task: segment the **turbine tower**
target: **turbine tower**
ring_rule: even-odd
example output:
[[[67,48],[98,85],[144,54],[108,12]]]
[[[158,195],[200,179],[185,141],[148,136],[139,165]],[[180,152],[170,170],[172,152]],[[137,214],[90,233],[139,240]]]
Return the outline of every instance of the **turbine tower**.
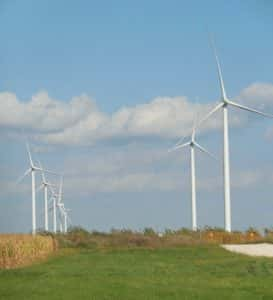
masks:
[[[243,110],[255,113],[269,118],[273,118],[273,115],[265,113],[259,111],[237,103],[233,101],[228,98],[226,92],[220,64],[214,43],[211,38],[211,43],[215,58],[217,67],[218,77],[221,92],[221,96],[220,103],[216,105],[216,107],[209,112],[206,117],[199,122],[198,126],[206,120],[213,114],[220,109],[224,110],[223,111],[223,159],[224,190],[225,224],[225,229],[227,232],[231,232],[231,211],[230,188],[230,164],[229,141],[229,135],[228,112],[228,107],[231,106]]]
[[[64,233],[67,233],[67,211],[64,207]]]
[[[57,220],[56,205],[56,195],[54,194],[52,198],[53,202],[53,232],[56,233],[57,231]]]
[[[57,206],[60,211],[60,206],[62,198],[63,179],[63,175],[60,175],[60,181],[58,194],[54,194],[53,203],[53,229],[55,234],[57,231]],[[60,230],[62,233],[62,220],[60,223]],[[62,214],[61,210],[60,213]]]
[[[196,202],[196,177],[195,156],[195,148],[204,153],[215,159],[215,157],[208,151],[199,144],[196,142],[195,137],[196,133],[195,120],[194,123],[190,140],[188,142],[181,144],[176,144],[176,146],[169,151],[172,151],[186,147],[190,146],[190,156],[191,176],[191,196],[192,216],[192,230],[195,231],[197,230],[197,223]]]

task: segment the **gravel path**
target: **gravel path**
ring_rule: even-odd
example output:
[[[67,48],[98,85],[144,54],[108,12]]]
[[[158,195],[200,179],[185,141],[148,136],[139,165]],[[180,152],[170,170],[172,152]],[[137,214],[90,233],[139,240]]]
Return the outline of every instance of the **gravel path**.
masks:
[[[222,245],[223,248],[230,251],[247,255],[252,256],[258,256],[269,257],[273,257],[273,244],[263,243],[261,244],[255,244],[227,245]]]

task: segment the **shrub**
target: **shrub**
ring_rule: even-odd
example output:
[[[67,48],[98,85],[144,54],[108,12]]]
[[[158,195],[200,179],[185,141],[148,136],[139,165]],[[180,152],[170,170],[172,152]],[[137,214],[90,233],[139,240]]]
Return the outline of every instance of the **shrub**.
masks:
[[[147,236],[153,236],[157,235],[155,231],[154,232],[153,228],[148,227],[143,230],[143,234]]]

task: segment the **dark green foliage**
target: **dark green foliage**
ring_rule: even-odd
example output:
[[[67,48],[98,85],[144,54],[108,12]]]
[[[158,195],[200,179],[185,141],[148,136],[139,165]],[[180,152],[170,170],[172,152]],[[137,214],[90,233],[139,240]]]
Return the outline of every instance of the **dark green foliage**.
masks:
[[[143,234],[147,236],[153,236],[157,235],[155,231],[154,232],[153,228],[148,227],[143,230]]]

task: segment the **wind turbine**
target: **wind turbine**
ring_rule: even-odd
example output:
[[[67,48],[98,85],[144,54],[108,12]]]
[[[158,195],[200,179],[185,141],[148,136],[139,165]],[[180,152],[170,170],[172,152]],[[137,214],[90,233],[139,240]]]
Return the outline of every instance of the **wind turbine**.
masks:
[[[52,188],[52,187],[56,186],[54,184],[50,183],[46,180],[44,171],[43,170],[41,171],[42,177],[42,183],[40,187],[36,190],[38,191],[43,188],[44,190],[44,219],[45,225],[44,223],[45,229],[45,231],[47,231],[49,230],[48,223],[48,189],[50,190],[51,194],[54,194],[54,192]],[[41,169],[43,169],[40,161],[39,160],[39,165]]]
[[[57,231],[57,217],[56,206],[57,202],[56,204],[57,197],[58,197],[56,193],[54,192],[52,195],[51,199],[53,202],[52,208],[53,212],[53,232],[56,233]]]
[[[57,233],[57,207],[60,211],[60,204],[62,189],[62,185],[63,183],[62,178],[62,174],[58,193],[52,188],[52,186],[56,187],[56,185],[55,184],[51,184],[49,185],[51,193],[51,196],[49,202],[53,204],[52,205],[48,210],[48,211],[52,211],[53,223],[53,233]],[[61,230],[61,225],[60,228]]]
[[[68,210],[64,208],[64,233],[67,233],[67,214]]]
[[[65,216],[64,207],[64,203],[62,203],[58,202],[57,205],[57,206],[59,210],[59,215],[58,213],[59,219],[59,229],[62,234],[64,231],[64,229],[65,225],[64,227]]]
[[[36,167],[38,166],[34,165],[31,154],[29,145],[30,144],[26,143],[26,146],[28,154],[30,164],[30,168],[26,170],[24,174],[17,180],[17,184],[23,180],[27,175],[31,173],[31,177],[32,179],[31,183],[32,193],[32,234],[35,235],[36,233],[36,199],[35,180],[35,175],[36,171],[43,171],[49,173],[53,173],[53,174],[55,173],[47,170],[44,170],[40,167]]]
[[[57,196],[56,192],[52,189],[51,196],[48,203],[53,205],[49,207],[47,213],[47,215],[49,211],[50,212],[52,212],[53,226],[53,233],[56,233],[57,231],[57,213],[56,208],[57,204],[56,200],[58,196]],[[46,214],[44,211],[43,214]]]
[[[64,233],[67,233],[67,228],[68,228],[67,224],[68,226],[68,220],[71,224],[71,220],[68,216],[68,212],[72,211],[70,210],[72,209],[68,209],[64,208]]]
[[[172,151],[186,147],[190,147],[190,155],[191,175],[191,195],[192,215],[192,230],[195,231],[197,230],[197,224],[196,203],[196,187],[195,156],[195,148],[204,153],[215,159],[215,157],[198,143],[196,142],[195,137],[196,133],[195,120],[194,122],[190,139],[188,142],[181,144],[176,144],[174,148],[170,149],[170,151]]]
[[[213,114],[217,111],[221,109],[223,110],[223,145],[224,143],[223,152],[223,161],[224,183],[224,192],[225,214],[225,229],[227,232],[231,232],[231,212],[230,189],[230,165],[229,142],[229,136],[228,113],[228,108],[229,106],[243,110],[255,113],[269,118],[273,118],[273,115],[265,113],[259,111],[240,104],[233,101],[228,98],[226,92],[219,59],[216,50],[213,40],[211,38],[211,44],[214,54],[216,62],[217,67],[219,84],[220,84],[221,96],[220,103],[208,113],[206,117],[199,122],[198,126],[206,120]]]
[[[68,216],[68,212],[72,210],[68,209],[66,209],[64,205],[64,203],[60,203],[56,204],[58,205],[60,213],[61,218],[60,222],[60,226],[61,232],[67,233],[67,226]]]
[[[63,189],[63,175],[61,175],[59,188],[58,199],[57,203],[55,205],[58,207],[59,211],[60,224],[59,222],[60,229],[60,233],[61,232],[67,233],[67,222],[69,218],[67,213],[71,210],[70,209],[66,209],[63,202],[62,203]]]
[[[63,179],[63,175],[60,176],[60,181],[58,194],[55,193],[53,199],[53,223],[54,233],[58,232],[57,231],[57,210],[56,212],[57,206],[60,210],[60,205],[62,198]],[[62,231],[62,226],[60,226],[60,230]]]

